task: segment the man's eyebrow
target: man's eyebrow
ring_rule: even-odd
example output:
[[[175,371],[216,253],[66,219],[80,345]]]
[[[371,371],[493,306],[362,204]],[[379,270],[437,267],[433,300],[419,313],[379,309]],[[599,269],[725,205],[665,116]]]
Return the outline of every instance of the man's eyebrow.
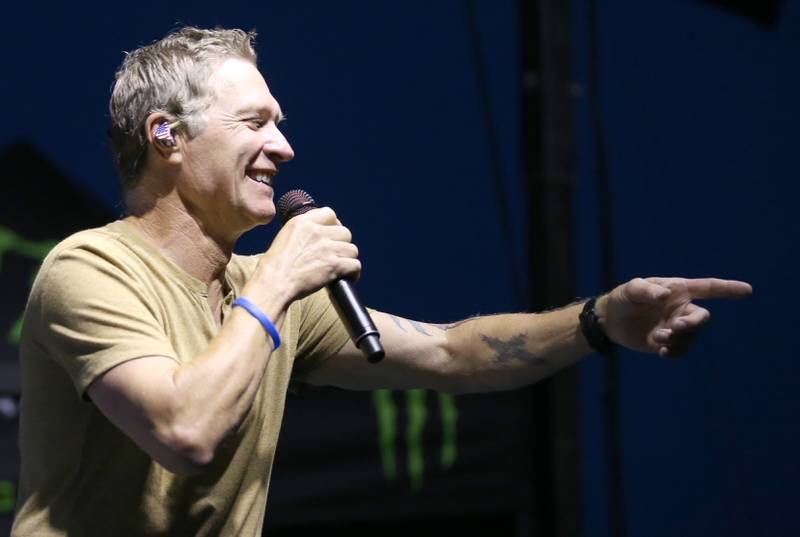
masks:
[[[280,109],[276,114],[272,114],[270,108],[262,106],[245,106],[236,110],[235,115],[238,116],[252,115],[254,114],[260,116],[267,115],[274,118],[277,124],[286,120],[286,116]]]

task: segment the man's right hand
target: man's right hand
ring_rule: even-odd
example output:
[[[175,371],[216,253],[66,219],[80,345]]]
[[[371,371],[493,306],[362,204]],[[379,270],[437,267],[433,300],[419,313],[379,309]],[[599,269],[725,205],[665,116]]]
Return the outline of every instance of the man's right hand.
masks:
[[[289,220],[277,235],[271,246],[261,258],[255,276],[271,289],[279,288],[285,290],[293,300],[307,296],[333,281],[343,277],[357,277],[361,269],[357,248],[352,242],[352,233],[339,222],[334,211],[327,207],[312,210]]]

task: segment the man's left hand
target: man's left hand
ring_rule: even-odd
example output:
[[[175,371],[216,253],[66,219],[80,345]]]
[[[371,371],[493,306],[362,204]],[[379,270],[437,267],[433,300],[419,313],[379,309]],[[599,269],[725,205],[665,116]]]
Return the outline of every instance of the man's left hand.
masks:
[[[745,282],[712,278],[693,279],[652,277],[634,279],[617,287],[607,295],[598,298],[597,309],[600,320],[609,338],[616,343],[637,351],[655,353],[663,357],[673,357],[685,354],[699,330],[710,320],[710,311],[692,302],[697,299],[744,298],[752,294],[752,287]]]

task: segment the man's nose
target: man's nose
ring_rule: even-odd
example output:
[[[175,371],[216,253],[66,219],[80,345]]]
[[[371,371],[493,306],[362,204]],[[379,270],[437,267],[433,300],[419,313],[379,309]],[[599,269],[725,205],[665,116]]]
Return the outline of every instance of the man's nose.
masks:
[[[285,162],[294,158],[294,151],[286,138],[280,130],[275,125],[269,130],[269,134],[267,140],[264,144],[263,151],[269,156],[271,160],[278,162]]]

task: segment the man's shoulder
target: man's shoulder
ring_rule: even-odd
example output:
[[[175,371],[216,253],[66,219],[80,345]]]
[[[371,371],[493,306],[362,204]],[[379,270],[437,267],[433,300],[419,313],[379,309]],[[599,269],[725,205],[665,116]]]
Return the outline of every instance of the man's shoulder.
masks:
[[[35,295],[45,289],[62,289],[78,286],[84,291],[98,291],[103,288],[102,283],[115,282],[130,286],[135,282],[151,281],[153,273],[170,274],[175,271],[163,257],[132,230],[128,224],[119,220],[100,227],[78,231],[57,243],[43,260],[33,284],[31,294]]]
[[[55,254],[72,249],[84,247],[91,247],[97,245],[102,245],[106,246],[110,243],[118,242],[124,233],[121,221],[114,221],[101,226],[77,231],[57,242],[50,253]]]
[[[118,255],[127,249],[122,240],[124,232],[120,226],[120,222],[116,221],[99,227],[78,231],[56,243],[43,260],[40,271],[46,271],[58,260],[66,256],[87,254],[92,257],[109,257]]]
[[[125,247],[120,243],[120,233],[113,224],[79,231],[65,238],[53,246],[42,262],[31,288],[25,314],[26,319],[43,315],[61,308],[68,310],[76,305],[76,299],[106,298],[114,293],[115,288],[111,289],[108,285],[110,280],[120,281],[124,278],[108,276],[116,272],[113,260],[124,256]]]

